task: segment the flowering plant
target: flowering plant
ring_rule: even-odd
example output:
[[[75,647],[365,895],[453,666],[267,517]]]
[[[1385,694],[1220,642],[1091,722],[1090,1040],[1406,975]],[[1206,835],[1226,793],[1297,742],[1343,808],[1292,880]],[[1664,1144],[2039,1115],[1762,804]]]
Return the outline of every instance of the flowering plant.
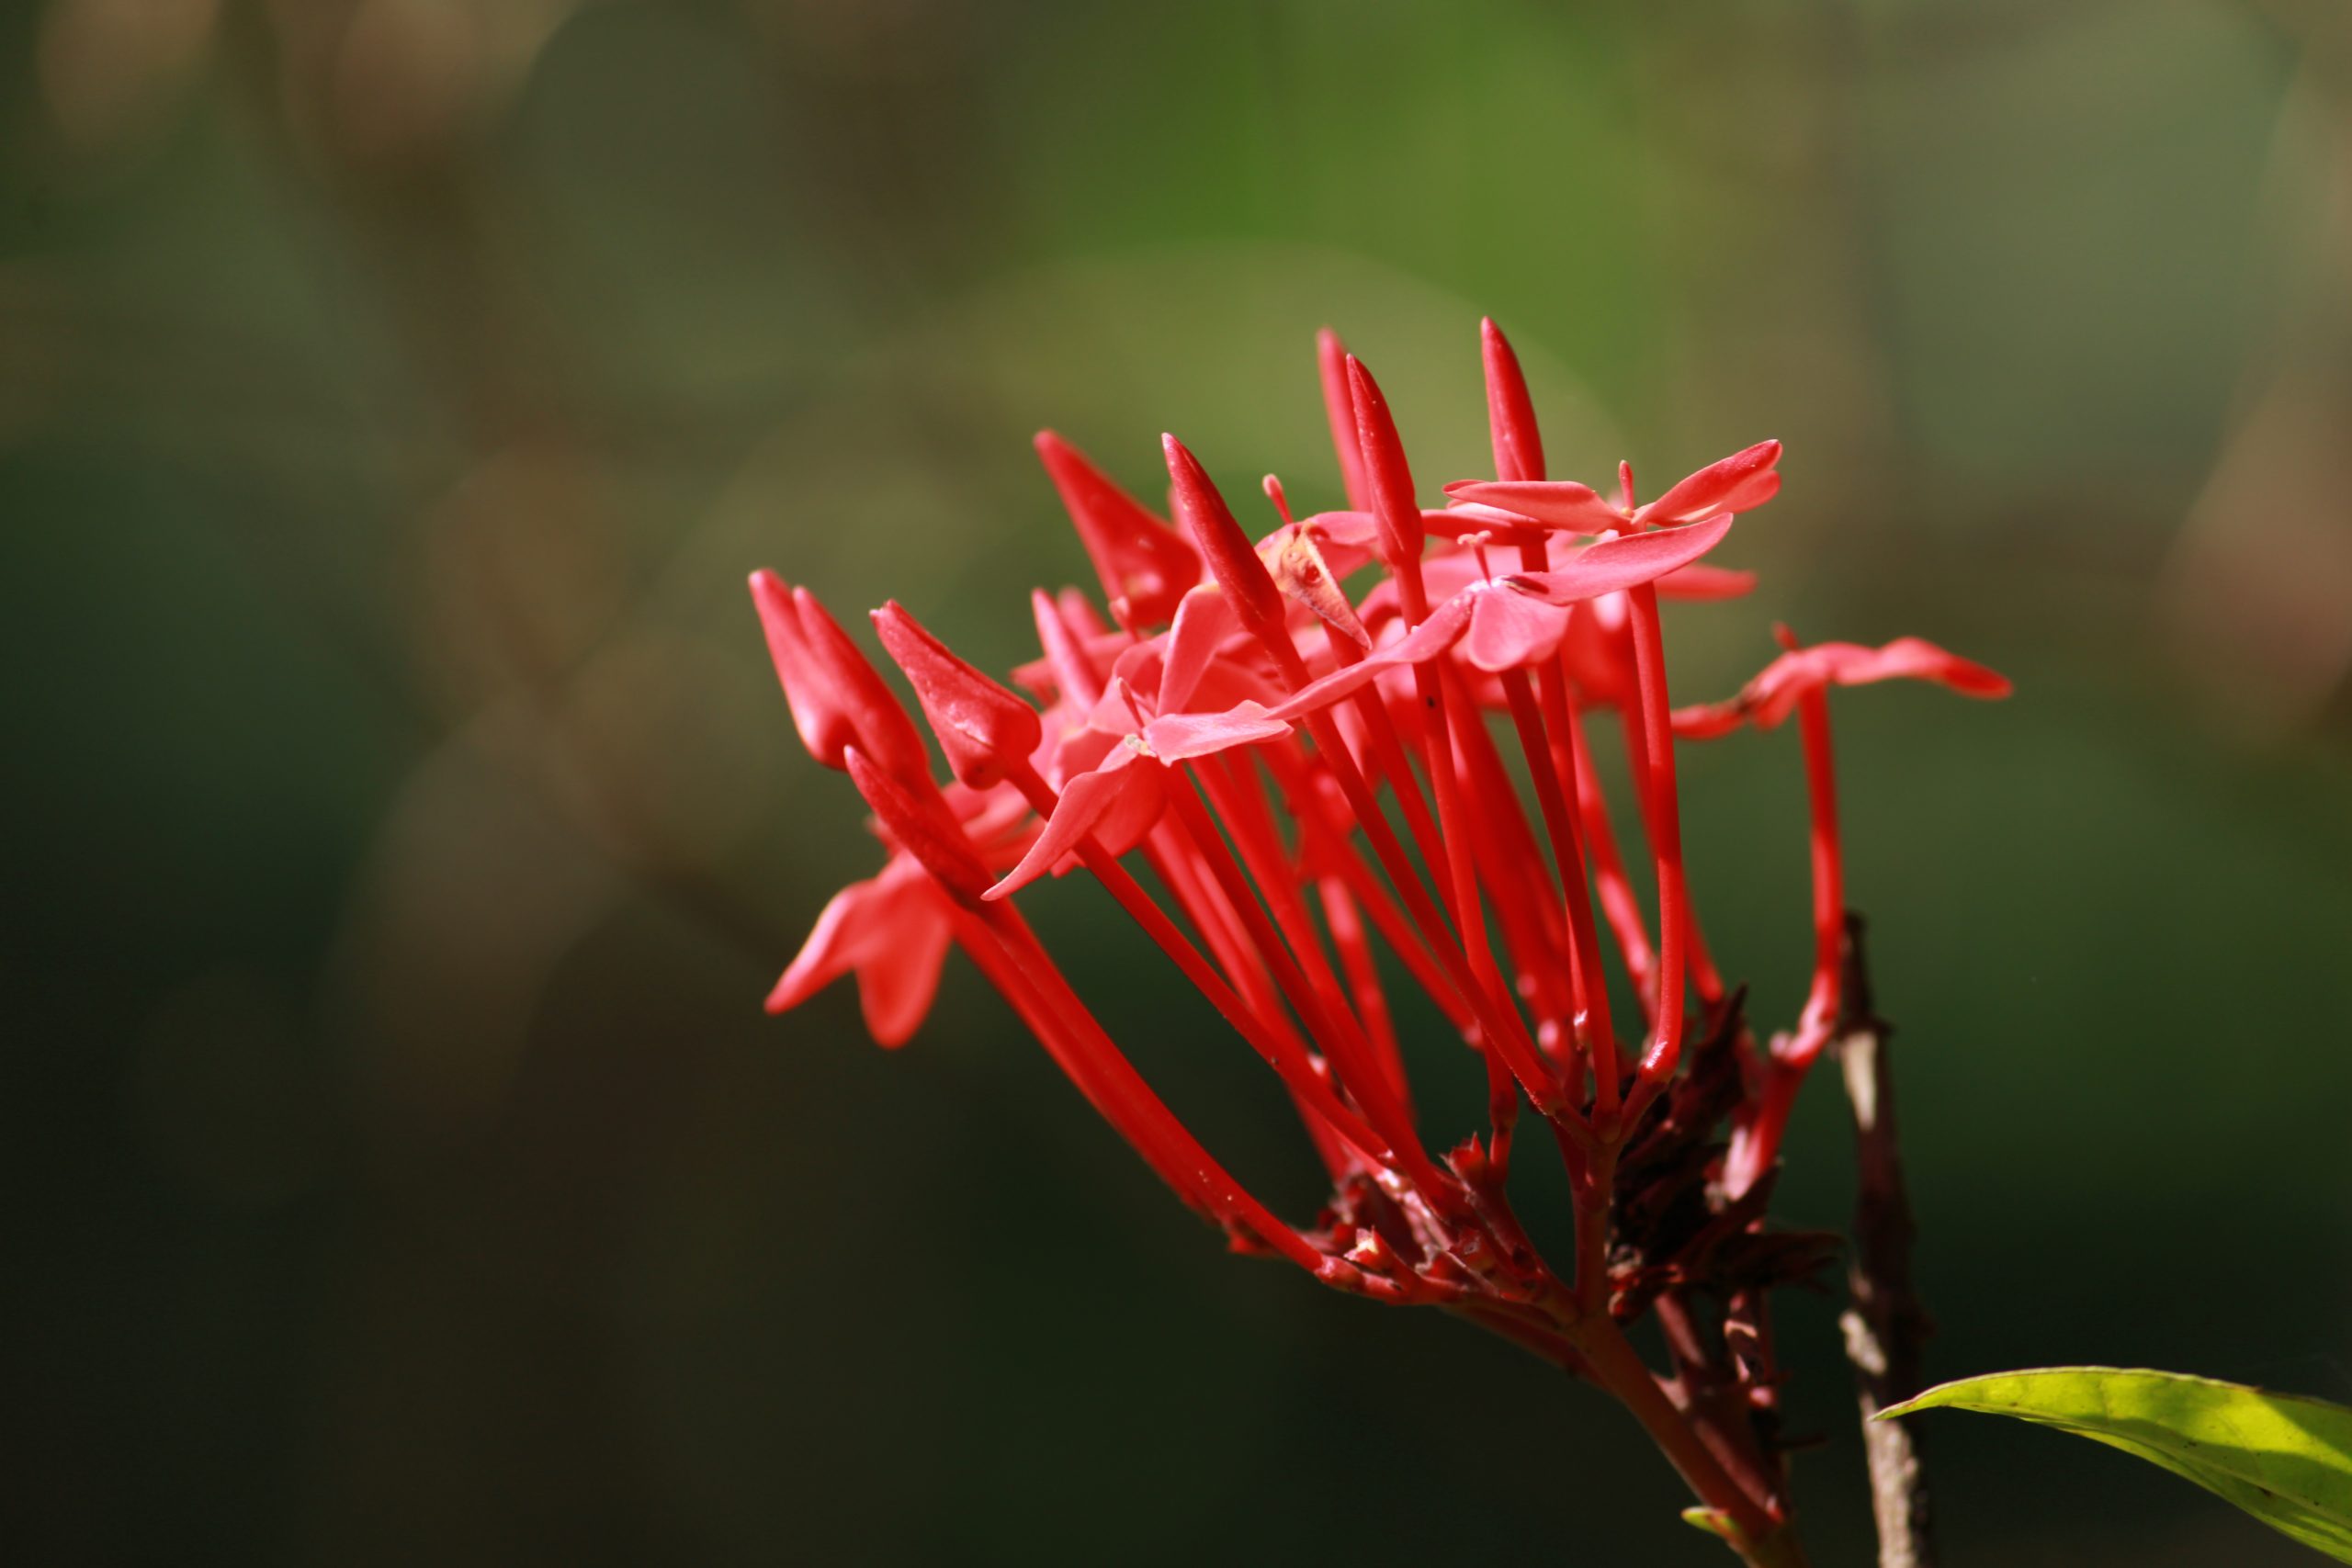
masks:
[[[1532,403],[1510,345],[1490,321],[1482,335],[1496,475],[1445,486],[1446,507],[1424,509],[1381,389],[1329,332],[1319,340],[1322,387],[1349,507],[1297,518],[1270,476],[1275,527],[1253,539],[1190,450],[1165,436],[1174,527],[1047,432],[1036,446],[1103,587],[1102,609],[1076,589],[1032,595],[1042,657],[1001,684],[954,655],[895,602],[873,613],[881,643],[909,682],[954,778],[943,785],[910,712],[812,593],[760,571],[751,587],[799,736],[818,761],[849,773],[889,855],[880,873],[837,894],[768,999],[780,1011],[854,972],[875,1039],[897,1046],[920,1025],[951,946],[967,953],[1083,1095],[1179,1196],[1241,1251],[1286,1260],[1342,1292],[1449,1311],[1600,1387],[1632,1412],[1698,1496],[1691,1517],[1755,1563],[1800,1563],[1777,1431],[1769,1290],[1819,1269],[1836,1240],[1770,1229],[1764,1213],[1791,1105],[1809,1069],[1856,1015],[1826,691],[1903,676],[1984,698],[2007,693],[2000,675],[1913,637],[1878,649],[1794,641],[1732,699],[1676,709],[1667,692],[1660,601],[1736,598],[1752,580],[1704,558],[1780,488],[1780,444],[1764,441],[1687,476],[1645,504],[1622,464],[1611,494],[1549,477]],[[1281,1219],[1235,1179],[1155,1094],[1021,916],[1013,895],[1043,875],[1089,874],[1275,1074],[1331,1181],[1329,1203],[1306,1224]],[[1688,892],[1679,825],[1676,748],[1795,716],[1809,787],[1814,963],[1811,990],[1794,1027],[1759,1042],[1711,955]],[[1440,1149],[1422,1132],[1387,987],[1402,976],[1421,988],[1484,1067],[1488,1126]],[[1574,1192],[1575,1257],[1557,1268],[1529,1241],[1506,1192],[1523,1100],[1554,1140]],[[1622,726],[1651,908],[1628,865],[1587,731]],[[1626,1336],[1655,1316],[1673,1365],[1657,1374]],[[1532,817],[1510,771],[1513,747],[1532,781]]]

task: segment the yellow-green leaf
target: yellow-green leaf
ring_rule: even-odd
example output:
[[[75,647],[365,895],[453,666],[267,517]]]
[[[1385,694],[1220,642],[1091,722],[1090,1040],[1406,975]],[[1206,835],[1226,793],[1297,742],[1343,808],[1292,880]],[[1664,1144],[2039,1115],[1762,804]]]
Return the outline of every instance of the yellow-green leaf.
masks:
[[[2012,1416],[2069,1431],[2132,1453],[2195,1482],[2290,1536],[2345,1562],[2352,1562],[2352,1408],[2209,1379],[2149,1371],[2075,1366],[1996,1374],[1946,1383],[1880,1414],[1882,1419],[1940,1406]]]

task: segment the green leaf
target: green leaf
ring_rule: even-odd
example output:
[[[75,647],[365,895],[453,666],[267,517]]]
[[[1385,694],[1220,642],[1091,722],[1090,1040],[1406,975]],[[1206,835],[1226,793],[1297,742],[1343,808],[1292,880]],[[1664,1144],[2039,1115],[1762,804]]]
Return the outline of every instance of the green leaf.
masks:
[[[1881,1420],[1940,1406],[2012,1416],[2090,1438],[2156,1463],[2201,1485],[2274,1528],[2343,1562],[2352,1562],[2352,1408],[2209,1379],[2148,1371],[2075,1366],[1996,1374],[1946,1383],[1879,1414]]]
[[[1680,1516],[1683,1521],[1737,1548],[1740,1537],[1729,1516],[1721,1510],[1702,1506],[1692,1506],[1682,1510]]]
[[[1728,1544],[1752,1568],[1772,1568],[1776,1565],[1802,1564],[1804,1559],[1786,1524],[1774,1525],[1768,1536],[1755,1539],[1746,1534],[1728,1512],[1702,1505],[1684,1508],[1680,1516],[1686,1522]]]

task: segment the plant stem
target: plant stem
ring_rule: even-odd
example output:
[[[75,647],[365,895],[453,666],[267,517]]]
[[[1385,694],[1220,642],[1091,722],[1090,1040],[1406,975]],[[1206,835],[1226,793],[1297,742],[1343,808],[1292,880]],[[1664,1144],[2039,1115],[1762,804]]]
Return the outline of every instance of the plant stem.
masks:
[[[1859,1401],[1878,1536],[1880,1568],[1933,1568],[1928,1499],[1913,1428],[1904,1424],[1871,1419],[1880,1410],[1915,1395],[1923,1388],[1923,1342],[1931,1325],[1911,1281],[1910,1256],[1915,1229],[1901,1163],[1885,1023],[1874,1014],[1864,956],[1862,921],[1847,915],[1838,1054],[1855,1124],[1859,1194],[1849,1285],[1851,1303],[1841,1318],[1847,1353],[1857,1372]]]
[[[1727,1469],[1681,1410],[1676,1406],[1614,1322],[1601,1315],[1581,1321],[1574,1333],[1575,1345],[1585,1357],[1589,1375],[1633,1414],[1702,1503],[1728,1526],[1727,1539],[1753,1568],[1804,1568],[1804,1555],[1784,1521]]]

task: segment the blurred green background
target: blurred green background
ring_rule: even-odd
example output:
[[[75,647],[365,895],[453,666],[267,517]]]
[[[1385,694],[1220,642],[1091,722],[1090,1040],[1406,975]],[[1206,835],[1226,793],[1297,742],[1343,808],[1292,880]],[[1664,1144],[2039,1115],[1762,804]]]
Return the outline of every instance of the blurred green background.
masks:
[[[1713,1563],[1669,1473],[1617,1412],[1462,1325],[1335,1297],[1277,1268],[1228,1260],[1094,1121],[960,964],[924,1033],[895,1055],[866,1046],[846,987],[777,1021],[758,1002],[829,893],[876,862],[849,789],[797,750],[741,587],[768,563],[851,611],[895,594],[985,664],[1027,654],[1026,588],[1087,577],[1025,441],[1051,423],[1150,494],[1161,429],[1182,433],[1238,499],[1271,468],[1307,507],[1334,502],[1310,338],[1332,323],[1384,378],[1425,484],[1487,471],[1475,328],[1492,312],[1528,359],[1556,471],[1597,478],[1622,454],[1660,480],[1766,434],[1787,441],[1787,488],[1724,558],[1767,574],[1757,600],[1675,619],[1678,691],[1720,696],[1765,659],[1775,615],[1814,637],[1927,634],[2016,677],[2006,706],[1889,689],[1840,705],[1853,874],[1899,1055],[1939,1375],[2083,1359],[2177,1367],[2352,1401],[2352,28],[2335,0],[1710,0],[1703,4],[952,4],[945,0],[20,0],[0,11],[0,588],[8,856],[0,1530],[17,1562],[1425,1562]],[[1949,1562],[2300,1562],[2299,1550],[2170,1478],[2072,1438],[1953,1416],[1926,1428]],[[1071,885],[1035,897],[1069,970],[1240,1170],[1294,1208],[1313,1201],[1303,1143],[1264,1076]],[[1777,1020],[1801,998],[1807,949],[1800,771],[1786,732],[1692,754],[1692,873],[1720,955]],[[1864,1562],[1869,1524],[1831,1299],[1785,1307],[1801,1500],[1819,1563]],[[1850,1197],[1844,1111],[1824,1081],[1800,1114],[1781,1206],[1797,1222],[1842,1225]],[[1435,1042],[1419,1058],[1435,1104],[1470,1114],[1474,1068]]]

